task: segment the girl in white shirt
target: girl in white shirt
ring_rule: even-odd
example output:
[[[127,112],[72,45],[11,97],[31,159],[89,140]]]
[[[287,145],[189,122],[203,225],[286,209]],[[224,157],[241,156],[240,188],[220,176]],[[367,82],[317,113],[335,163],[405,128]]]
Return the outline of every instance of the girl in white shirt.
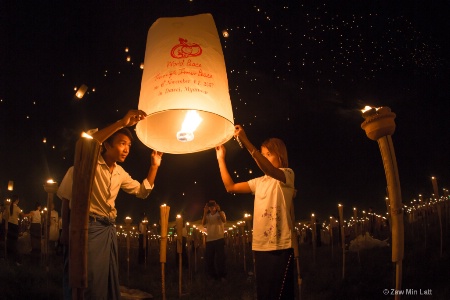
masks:
[[[216,151],[221,177],[228,193],[250,193],[255,194],[253,220],[253,234],[252,247],[255,257],[255,263],[257,294],[257,299],[294,299],[295,294],[294,277],[294,259],[291,236],[292,221],[290,215],[294,193],[294,171],[288,167],[288,159],[286,147],[282,140],[275,138],[269,139],[263,142],[260,153],[247,137],[241,125],[236,125],[234,135],[246,148],[265,175],[245,182],[234,183],[227,169],[225,159],[226,151],[224,145],[216,147]]]

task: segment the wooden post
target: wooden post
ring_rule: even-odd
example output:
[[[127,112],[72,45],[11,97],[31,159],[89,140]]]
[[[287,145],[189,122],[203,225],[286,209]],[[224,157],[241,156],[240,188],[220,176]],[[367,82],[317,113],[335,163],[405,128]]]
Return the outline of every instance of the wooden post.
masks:
[[[342,204],[338,204],[338,208],[340,224],[341,237],[342,255],[342,278],[346,277],[345,276],[345,233],[343,223],[344,223],[343,212],[343,208]]]
[[[83,299],[83,289],[87,288],[88,284],[87,272],[88,262],[87,258],[88,248],[88,226],[89,204],[93,181],[100,150],[100,144],[96,139],[82,138],[77,141],[75,152],[72,197],[71,205],[69,235],[69,284],[72,288],[72,299]]]
[[[48,193],[47,202],[47,214],[45,222],[46,222],[45,235],[46,233],[45,240],[46,244],[45,245],[45,258],[46,270],[48,273],[49,269],[49,260],[48,260],[50,248],[49,250],[49,242],[50,244],[49,237],[50,227],[51,213],[53,205],[53,201],[54,195],[57,191],[58,187],[58,184],[52,180],[48,180],[44,185],[44,190]]]
[[[333,228],[333,224],[331,223],[335,222],[333,217],[331,215],[330,217],[330,222],[329,229],[331,245],[331,255],[332,261],[334,258],[334,243]]]
[[[131,228],[132,218],[128,216],[127,216],[124,221],[126,225],[126,237],[127,255],[127,284],[129,285],[130,263],[130,242]]]
[[[396,267],[396,282],[395,287],[397,291],[401,289],[402,283],[402,263],[404,255],[404,234],[403,211],[403,205],[401,195],[400,182],[395,152],[391,136],[395,131],[396,125],[394,120],[396,116],[389,107],[382,107],[378,108],[371,108],[363,112],[363,116],[365,120],[360,126],[365,131],[368,138],[377,142],[380,150],[386,177],[388,194],[390,202],[390,208],[389,212],[391,217],[392,243],[392,262],[394,262]],[[398,300],[402,296],[396,294],[394,299]]]
[[[161,232],[160,255],[161,271],[162,279],[161,277],[162,289],[162,299],[164,300],[166,299],[165,280],[165,268],[167,248],[167,240],[168,222],[170,207],[165,204],[164,204],[160,206],[160,218]]]
[[[179,260],[178,259],[179,277],[179,296],[181,299],[182,293],[182,253],[183,249],[182,245],[183,223],[183,219],[181,215],[177,215],[176,219],[177,243],[177,253]]]
[[[297,232],[295,228],[295,216],[294,201],[292,201],[292,203],[290,213],[291,221],[292,225],[291,232],[291,240],[294,252],[294,258],[296,262],[297,276],[297,282],[299,295],[298,299],[301,300],[301,292],[302,280],[300,270],[299,248],[298,241],[298,237]],[[294,198],[296,193],[295,191],[293,199]]]
[[[311,216],[312,237],[312,241],[313,257],[313,261],[315,264],[316,260],[316,256],[317,238],[318,240],[317,233],[317,229],[316,218],[314,213],[312,213]]]

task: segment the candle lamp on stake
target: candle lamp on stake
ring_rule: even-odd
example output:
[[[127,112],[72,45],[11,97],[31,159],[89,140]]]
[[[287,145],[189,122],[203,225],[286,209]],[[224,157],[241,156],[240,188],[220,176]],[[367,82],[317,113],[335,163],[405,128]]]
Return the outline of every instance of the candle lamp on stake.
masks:
[[[316,248],[317,238],[316,234],[317,234],[316,218],[314,213],[312,213],[311,216],[311,221],[312,237],[313,255],[313,260],[314,264],[316,260]]]
[[[183,224],[183,219],[182,217],[179,213],[176,217],[176,222],[177,242],[177,252],[178,258],[179,278],[179,297],[181,297],[182,293],[182,251],[183,249],[182,244]]]
[[[48,272],[49,268],[48,261],[50,247],[49,246],[50,241],[49,240],[50,227],[51,209],[53,205],[53,201],[54,195],[57,191],[58,190],[58,186],[57,182],[56,182],[49,178],[43,186],[45,191],[48,195],[47,200],[47,208],[48,208],[45,220],[46,224],[45,229],[45,261],[46,269]]]
[[[377,141],[381,154],[386,177],[388,194],[390,201],[390,213],[392,225],[392,260],[395,264],[396,268],[396,290],[401,290],[402,274],[402,264],[404,253],[404,235],[403,212],[403,206],[401,196],[400,183],[395,152],[391,136],[395,131],[396,125],[394,120],[396,116],[389,107],[383,107],[375,108],[367,106],[362,111],[362,115],[365,120],[360,126],[365,132],[368,138],[372,140]],[[394,298],[399,299],[401,295],[396,295]]]
[[[161,282],[162,286],[162,299],[164,300],[166,299],[165,282],[165,265],[167,258],[167,240],[168,222],[170,207],[165,204],[164,204],[160,206],[160,225],[161,231],[160,256],[161,270],[162,278]]]
[[[144,219],[142,221],[142,230],[140,230],[142,233],[142,237],[144,256],[144,265],[146,268],[147,264],[148,240],[148,220],[145,216]]]
[[[357,238],[358,234],[358,221],[357,217],[358,215],[358,211],[356,207],[353,207],[353,211],[354,223],[355,235]]]
[[[245,221],[240,221],[236,223],[239,229],[241,236],[242,245],[243,257],[244,268],[244,272],[247,273],[246,258],[246,251],[245,228],[246,224]]]
[[[442,217],[442,211],[438,188],[437,180],[436,177],[432,176],[431,178],[432,182],[433,190],[435,198],[436,202],[437,201],[436,205],[438,214],[438,218],[440,230],[440,255],[442,258],[443,250],[443,236]]]
[[[129,284],[129,280],[130,262],[130,240],[131,228],[132,218],[128,216],[127,216],[124,221],[126,225],[126,235],[127,253],[127,278]]]
[[[342,254],[342,276],[344,279],[345,275],[345,236],[344,225],[343,210],[343,206],[342,204],[338,204],[339,221],[340,225],[341,238]]]

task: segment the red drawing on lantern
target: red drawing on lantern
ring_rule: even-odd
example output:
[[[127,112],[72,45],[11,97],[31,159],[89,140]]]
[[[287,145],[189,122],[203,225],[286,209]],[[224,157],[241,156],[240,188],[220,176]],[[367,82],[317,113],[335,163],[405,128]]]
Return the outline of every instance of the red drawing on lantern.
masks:
[[[179,40],[180,44],[175,45],[172,49],[171,52],[171,56],[178,59],[181,58],[193,57],[198,56],[202,54],[202,49],[199,44],[193,43],[189,43],[187,39],[179,38]]]

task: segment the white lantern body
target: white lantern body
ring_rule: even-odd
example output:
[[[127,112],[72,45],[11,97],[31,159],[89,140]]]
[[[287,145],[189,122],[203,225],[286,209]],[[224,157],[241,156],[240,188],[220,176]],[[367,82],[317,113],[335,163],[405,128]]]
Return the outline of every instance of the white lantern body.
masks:
[[[228,141],[233,136],[234,130],[233,116],[229,92],[225,63],[218,33],[213,18],[209,13],[194,16],[167,18],[160,18],[151,27],[148,33],[139,103],[139,109],[146,112],[148,116],[137,124],[136,133],[139,139],[148,147],[162,152],[176,154],[193,153],[213,148]],[[181,131],[184,120],[192,111],[196,112],[200,118],[198,127],[192,132],[185,133]]]

